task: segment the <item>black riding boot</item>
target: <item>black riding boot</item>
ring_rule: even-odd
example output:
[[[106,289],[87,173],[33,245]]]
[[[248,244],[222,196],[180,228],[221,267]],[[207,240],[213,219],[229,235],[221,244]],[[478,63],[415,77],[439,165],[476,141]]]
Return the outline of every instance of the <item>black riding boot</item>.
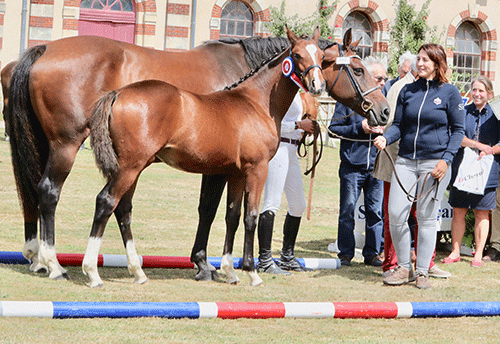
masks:
[[[259,255],[259,260],[256,267],[258,272],[262,272],[274,274],[281,274],[290,275],[290,273],[280,269],[273,260],[272,256],[271,247],[273,230],[274,220],[275,214],[271,211],[268,210],[260,214],[258,224]]]
[[[300,225],[301,217],[295,217],[287,213],[284,224],[283,231],[284,238],[283,239],[283,246],[280,260],[276,263],[281,269],[289,271],[295,271],[300,272],[307,271],[311,271],[312,269],[302,266],[296,259],[294,255],[294,248],[298,232]]]

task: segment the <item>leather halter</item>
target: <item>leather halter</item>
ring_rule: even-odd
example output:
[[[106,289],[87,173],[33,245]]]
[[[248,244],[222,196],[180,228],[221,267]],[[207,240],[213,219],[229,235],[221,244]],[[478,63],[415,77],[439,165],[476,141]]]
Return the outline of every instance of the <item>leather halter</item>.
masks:
[[[322,67],[321,66],[317,64],[314,64],[310,66],[303,72],[300,71],[294,67],[294,73],[300,78],[301,82],[303,82],[305,77],[311,69],[315,68],[319,68],[321,72],[322,71]],[[293,59],[292,54],[292,47],[290,47],[290,52],[289,56]],[[294,65],[295,67],[295,64]]]
[[[331,94],[333,89],[337,82],[343,69],[345,70],[353,87],[357,95],[362,101],[361,106],[362,110],[366,113],[373,109],[373,102],[365,98],[365,96],[379,89],[379,86],[376,86],[364,92],[361,89],[351,70],[346,64],[342,64],[335,80],[331,87],[330,86],[329,93]],[[338,44],[339,53],[340,57],[344,56],[341,44]],[[359,55],[352,55],[351,58],[356,58],[360,59]]]

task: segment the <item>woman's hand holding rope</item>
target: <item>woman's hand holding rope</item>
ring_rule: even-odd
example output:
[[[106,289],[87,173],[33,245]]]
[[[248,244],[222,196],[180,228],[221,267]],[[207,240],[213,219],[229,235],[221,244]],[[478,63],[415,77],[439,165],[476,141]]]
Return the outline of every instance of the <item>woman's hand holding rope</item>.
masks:
[[[373,142],[375,147],[380,150],[381,150],[385,149],[387,144],[387,140],[385,137],[381,136],[377,136],[374,140]]]

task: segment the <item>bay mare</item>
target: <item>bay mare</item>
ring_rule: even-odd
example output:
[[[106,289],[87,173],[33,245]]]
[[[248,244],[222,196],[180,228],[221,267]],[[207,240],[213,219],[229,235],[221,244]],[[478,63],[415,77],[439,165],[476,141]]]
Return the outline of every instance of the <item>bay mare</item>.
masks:
[[[105,228],[110,216],[115,212],[126,249],[129,271],[134,275],[136,284],[148,281],[141,267],[131,232],[131,220],[132,200],[138,179],[143,170],[158,159],[175,168],[192,173],[225,175],[228,181],[226,216],[226,235],[221,266],[227,275],[227,282],[231,284],[240,282],[234,270],[232,256],[235,235],[240,219],[242,203],[244,210],[243,220],[245,229],[242,269],[247,272],[253,287],[264,283],[255,271],[253,247],[261,194],[266,180],[269,160],[273,157],[278,147],[281,122],[299,89],[298,85],[282,72],[286,63],[293,60],[294,73],[301,76],[301,82],[310,93],[318,95],[324,91],[325,83],[319,63],[324,59],[324,53],[317,45],[320,36],[319,27],[315,31],[312,39],[297,38],[287,27],[287,36],[291,45],[234,88],[205,95],[199,95],[158,80],[146,80],[128,85],[116,91],[112,91],[98,101],[90,119],[91,141],[98,167],[107,179],[107,183],[97,197],[94,220],[82,266],[84,273],[89,276],[91,288],[104,285],[97,271],[98,256]]]
[[[185,52],[167,52],[150,49],[98,37],[78,36],[55,41],[29,49],[21,58],[13,74],[2,73],[3,92],[10,95],[8,105],[8,124],[14,128],[11,134],[11,151],[18,192],[21,200],[25,225],[25,244],[23,250],[25,257],[32,260],[31,270],[38,271],[46,267],[50,269],[50,278],[56,279],[69,277],[64,269],[58,264],[55,254],[54,216],[62,186],[73,165],[78,149],[89,134],[88,121],[93,104],[104,93],[133,82],[150,78],[159,79],[200,94],[213,92],[233,83],[268,57],[284,48],[288,44],[285,38],[255,38],[228,41],[211,41]],[[203,175],[199,211],[200,219],[192,259],[199,267],[206,266],[198,278],[203,279],[207,276],[206,249],[199,251],[200,243],[207,242],[210,227],[226,182],[224,176]],[[356,111],[369,117],[369,113],[364,113],[353,89],[348,86],[349,82],[344,75],[334,84],[335,77],[339,70],[335,63],[323,63],[324,73],[330,75],[329,94],[339,101],[351,107]],[[374,92],[366,96],[374,105],[369,120],[384,123],[388,109],[387,103],[380,92]],[[366,70],[357,59],[352,59],[351,69],[357,68],[364,72],[355,77],[362,90],[369,89],[373,83]],[[327,53],[337,54],[341,47],[320,39],[320,46]],[[349,54],[354,54],[351,50],[344,37],[344,50]],[[37,232],[39,218],[41,247],[39,252]],[[5,89],[10,79],[10,90]]]

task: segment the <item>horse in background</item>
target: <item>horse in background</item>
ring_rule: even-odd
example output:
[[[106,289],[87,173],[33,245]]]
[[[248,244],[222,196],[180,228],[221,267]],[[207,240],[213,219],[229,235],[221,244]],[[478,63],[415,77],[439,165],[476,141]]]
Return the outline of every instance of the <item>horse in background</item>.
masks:
[[[107,94],[98,101],[90,119],[91,143],[95,153],[97,165],[108,181],[97,197],[94,220],[82,266],[84,273],[89,276],[91,288],[104,285],[97,271],[98,255],[107,221],[114,211],[119,223],[126,250],[129,270],[135,277],[135,283],[143,283],[148,280],[141,268],[130,228],[131,220],[132,199],[140,173],[157,159],[177,169],[194,173],[225,175],[228,181],[226,224],[226,235],[221,266],[227,275],[227,282],[233,284],[239,281],[234,269],[232,256],[235,235],[240,219],[242,202],[244,209],[244,222],[245,230],[242,269],[248,274],[252,287],[263,283],[255,270],[253,251],[254,235],[258,217],[261,194],[266,180],[269,160],[273,157],[278,147],[281,122],[300,87],[290,78],[299,74],[300,81],[312,94],[319,95],[325,90],[325,84],[319,63],[323,60],[323,52],[317,45],[320,33],[317,27],[312,39],[299,38],[287,27],[287,36],[291,46],[262,66],[259,70],[250,72],[247,79],[228,90],[201,95],[186,91],[162,81],[150,80],[134,83]]]
[[[12,61],[5,66],[1,71],[1,80],[3,100],[3,118],[5,125],[5,136],[7,140],[11,134],[9,134],[10,128],[10,121],[8,108],[9,96],[9,87],[14,69],[17,64],[17,61]]]

